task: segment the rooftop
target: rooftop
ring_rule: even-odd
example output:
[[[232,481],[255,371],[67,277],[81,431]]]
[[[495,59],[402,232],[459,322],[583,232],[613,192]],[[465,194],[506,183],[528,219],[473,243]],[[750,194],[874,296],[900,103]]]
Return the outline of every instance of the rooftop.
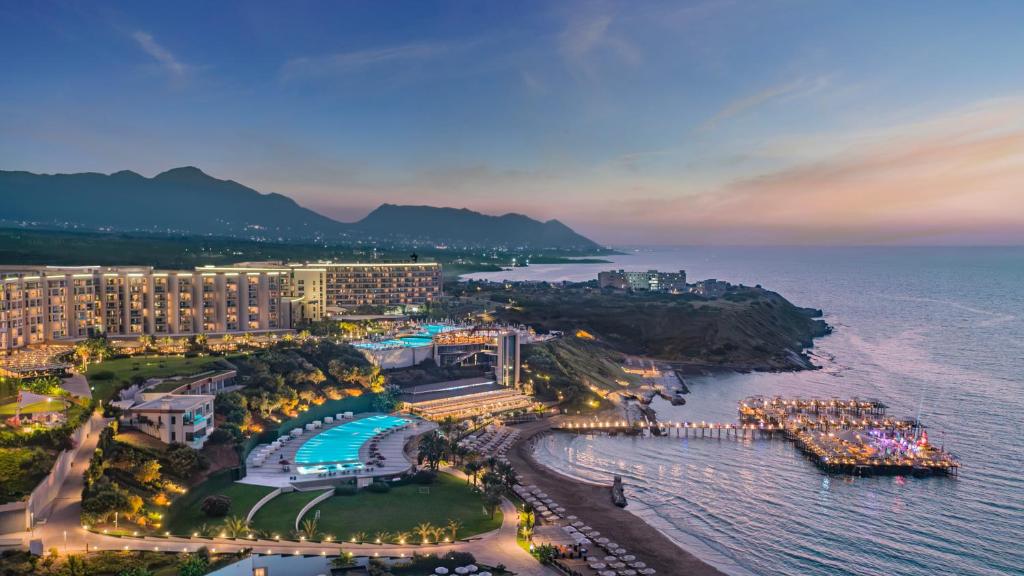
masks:
[[[131,411],[164,411],[168,410],[176,412],[189,410],[215,399],[214,395],[183,395],[167,394],[160,397],[142,402],[131,407]]]

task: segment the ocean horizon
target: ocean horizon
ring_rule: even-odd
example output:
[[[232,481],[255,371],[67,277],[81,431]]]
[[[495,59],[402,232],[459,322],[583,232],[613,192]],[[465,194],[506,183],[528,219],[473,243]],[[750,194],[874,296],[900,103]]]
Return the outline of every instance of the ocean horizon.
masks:
[[[1021,413],[1024,409],[1022,362],[1024,352],[1024,247],[912,247],[646,247],[608,258],[613,263],[541,265],[466,276],[496,280],[584,281],[607,269],[686,271],[690,281],[712,278],[773,289],[797,305],[822,309],[835,332],[817,340],[810,352],[819,370],[790,373],[729,374],[692,378],[686,406],[654,405],[661,419],[735,421],[737,401],[751,395],[877,398],[889,405],[889,415],[921,418],[932,441],[957,454],[963,466],[958,477],[915,478],[896,476],[857,478],[822,473],[788,442],[552,435],[537,444],[537,458],[555,470],[582,480],[609,483],[614,474],[623,475],[632,512],[693,553],[729,574],[899,574],[904,575],[959,574],[982,576],[1024,573],[1019,535],[1024,533],[1024,486]]]

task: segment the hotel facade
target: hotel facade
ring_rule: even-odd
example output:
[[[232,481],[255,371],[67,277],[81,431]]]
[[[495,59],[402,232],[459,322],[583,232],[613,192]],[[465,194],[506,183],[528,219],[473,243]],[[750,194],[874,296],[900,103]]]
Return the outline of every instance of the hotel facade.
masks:
[[[420,305],[436,300],[441,295],[441,266],[435,263],[365,264],[310,264],[246,263],[223,267],[201,267],[191,271],[162,271],[147,267],[120,267],[0,266],[0,354],[35,344],[67,342],[102,335],[116,337],[209,335],[288,330],[303,319],[314,320],[362,306],[382,307]]]

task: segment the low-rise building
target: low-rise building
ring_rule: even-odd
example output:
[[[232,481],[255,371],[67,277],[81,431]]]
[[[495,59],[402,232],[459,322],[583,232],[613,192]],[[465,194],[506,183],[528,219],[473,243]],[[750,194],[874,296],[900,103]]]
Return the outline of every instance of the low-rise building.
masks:
[[[677,272],[661,272],[656,270],[640,271],[627,271],[621,270],[601,271],[598,276],[599,287],[619,290],[682,293],[687,292],[686,273],[684,269]]]
[[[215,426],[214,419],[214,404],[215,396],[207,394],[185,395],[155,392],[139,394],[141,399],[125,410],[122,422],[166,443],[182,443],[196,449],[201,449]]]

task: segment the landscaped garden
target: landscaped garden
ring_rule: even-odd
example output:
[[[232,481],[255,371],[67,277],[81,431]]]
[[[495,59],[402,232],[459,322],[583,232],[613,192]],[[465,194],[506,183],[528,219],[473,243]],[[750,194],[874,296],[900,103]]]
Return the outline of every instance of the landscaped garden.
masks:
[[[210,478],[175,501],[168,511],[166,518],[166,530],[178,535],[189,535],[195,533],[212,536],[220,530],[223,518],[232,516],[244,518],[257,502],[272,491],[270,487],[250,485],[234,482],[229,472],[223,472]],[[218,495],[229,498],[229,506],[223,514],[211,515],[204,512],[202,506],[205,498]]]
[[[85,374],[93,391],[94,397],[104,402],[115,397],[118,391],[136,383],[141,383],[151,378],[163,378],[175,376],[187,376],[207,371],[230,368],[222,359],[205,356],[186,357],[182,356],[138,356],[134,357],[108,359],[98,363],[89,364]]]
[[[502,514],[499,508],[492,516],[486,509],[481,494],[463,480],[441,473],[432,484],[426,485],[413,482],[392,488],[385,492],[377,492],[367,489],[354,494],[343,494],[334,496],[312,508],[305,518],[312,518],[318,509],[320,513],[317,529],[323,535],[346,541],[352,540],[374,542],[378,539],[389,542],[405,540],[411,543],[425,541],[434,542],[448,538],[461,538],[497,529],[502,523]],[[457,523],[452,530],[452,521]]]

